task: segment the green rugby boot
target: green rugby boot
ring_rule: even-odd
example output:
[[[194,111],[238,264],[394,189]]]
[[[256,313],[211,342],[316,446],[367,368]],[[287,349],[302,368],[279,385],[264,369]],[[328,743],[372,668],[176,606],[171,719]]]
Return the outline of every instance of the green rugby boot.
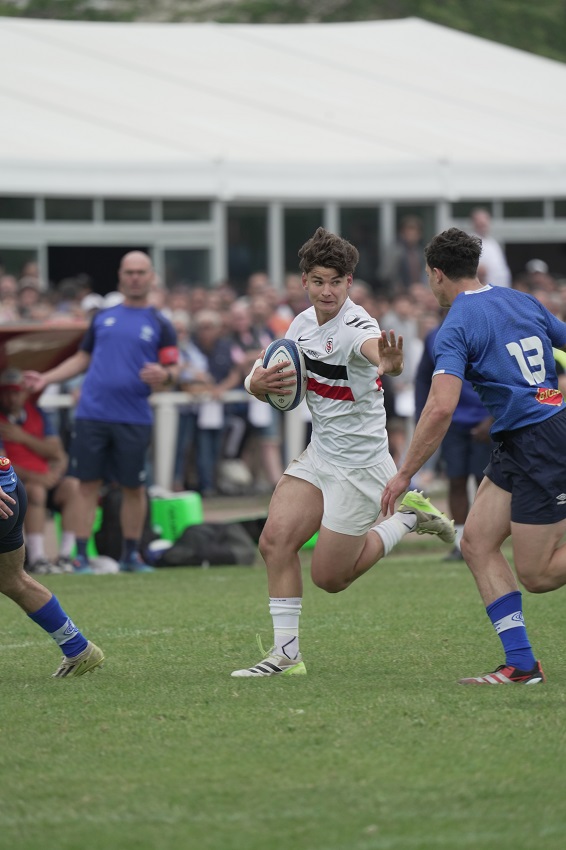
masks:
[[[455,540],[455,534],[454,521],[449,519],[440,511],[420,491],[408,491],[400,504],[399,512],[416,514],[417,524],[414,530],[419,534],[430,534],[438,536],[444,543],[453,544]]]

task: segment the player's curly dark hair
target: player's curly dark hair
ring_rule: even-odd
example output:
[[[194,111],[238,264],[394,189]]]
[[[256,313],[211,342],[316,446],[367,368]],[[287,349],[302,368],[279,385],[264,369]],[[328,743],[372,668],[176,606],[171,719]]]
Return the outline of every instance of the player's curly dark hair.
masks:
[[[457,280],[476,277],[482,248],[482,240],[477,236],[471,235],[457,228],[451,228],[435,236],[424,249],[426,261],[430,268],[438,268],[451,280]]]
[[[300,249],[298,253],[300,270],[307,274],[314,268],[318,266],[325,268],[335,269],[341,276],[353,274],[359,259],[359,252],[350,242],[328,231],[324,227],[319,227],[314,234]]]

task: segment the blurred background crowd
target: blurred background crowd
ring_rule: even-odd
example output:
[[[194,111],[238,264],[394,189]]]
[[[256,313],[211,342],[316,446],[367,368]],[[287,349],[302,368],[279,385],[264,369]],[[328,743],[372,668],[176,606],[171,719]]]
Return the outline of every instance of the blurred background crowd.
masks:
[[[271,492],[289,459],[285,457],[284,416],[263,403],[242,394],[239,400],[224,401],[226,392],[243,389],[243,381],[255,359],[271,340],[284,336],[294,316],[309,306],[298,272],[289,272],[283,281],[272,281],[262,269],[249,274],[244,285],[223,281],[209,287],[188,280],[166,287],[156,274],[151,295],[153,305],[172,321],[177,331],[181,365],[180,377],[176,390],[191,394],[180,406],[172,491],[197,490],[203,497]],[[415,422],[415,380],[425,349],[426,337],[439,325],[443,317],[426,281],[423,251],[423,222],[414,214],[401,219],[396,241],[391,245],[371,282],[355,277],[349,296],[379,322],[380,327],[403,335],[405,348],[405,370],[397,379],[385,378],[384,386],[391,454],[399,463]],[[3,273],[0,256],[0,326],[27,325],[55,325],[88,322],[94,313],[121,300],[120,292],[96,293],[88,270],[54,283],[42,280],[36,262],[26,262],[18,275]],[[482,237],[483,251],[479,274],[482,281],[499,286],[511,286],[531,293],[556,315],[566,319],[566,281],[539,259],[531,258],[520,273],[512,277],[502,247],[490,236],[490,213],[478,208],[471,213],[469,229]],[[73,409],[52,412],[64,445],[68,447]],[[440,457],[422,473],[429,488],[444,474]],[[68,392],[77,397],[81,382],[78,378],[68,386],[49,388],[48,392]],[[305,446],[309,438],[309,413],[303,403]],[[48,409],[48,395],[40,403]]]

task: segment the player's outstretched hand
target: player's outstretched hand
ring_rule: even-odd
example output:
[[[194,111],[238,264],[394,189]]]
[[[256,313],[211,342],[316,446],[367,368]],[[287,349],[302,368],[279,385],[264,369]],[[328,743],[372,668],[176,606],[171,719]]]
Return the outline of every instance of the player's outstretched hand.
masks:
[[[386,331],[382,330],[381,335],[378,340],[379,363],[378,370],[379,375],[387,374],[394,376],[401,374],[403,367],[403,338],[401,334],[397,339],[394,331],[390,330],[388,335]]]
[[[401,472],[399,472],[388,481],[383,491],[381,499],[381,510],[384,518],[391,514],[395,513],[395,504],[397,499],[406,492],[410,484],[410,477]]]

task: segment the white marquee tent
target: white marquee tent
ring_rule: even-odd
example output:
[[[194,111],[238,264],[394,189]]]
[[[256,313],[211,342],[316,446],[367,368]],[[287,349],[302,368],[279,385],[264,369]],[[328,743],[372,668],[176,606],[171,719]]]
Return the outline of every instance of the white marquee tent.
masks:
[[[0,23],[0,193],[17,194],[214,197],[224,199],[394,198],[533,197],[566,195],[566,65],[415,19],[321,25],[111,24],[1,18]]]

